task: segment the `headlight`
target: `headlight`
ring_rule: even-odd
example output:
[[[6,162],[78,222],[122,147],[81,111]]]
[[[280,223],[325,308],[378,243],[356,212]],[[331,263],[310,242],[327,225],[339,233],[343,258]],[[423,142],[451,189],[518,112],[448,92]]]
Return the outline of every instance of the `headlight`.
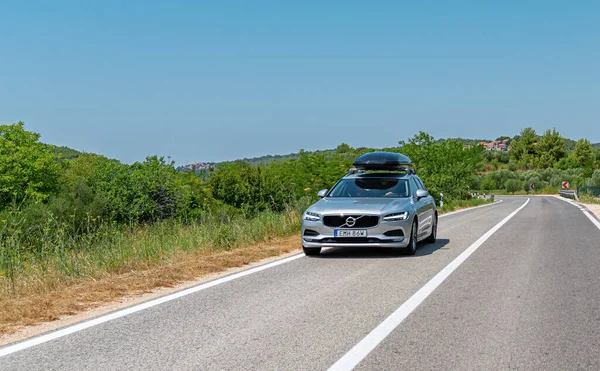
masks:
[[[401,212],[399,213],[395,213],[384,216],[383,219],[385,221],[400,221],[408,219],[409,215],[409,212]]]
[[[311,221],[318,221],[322,218],[321,217],[319,214],[311,212],[305,212],[304,216],[304,220]]]

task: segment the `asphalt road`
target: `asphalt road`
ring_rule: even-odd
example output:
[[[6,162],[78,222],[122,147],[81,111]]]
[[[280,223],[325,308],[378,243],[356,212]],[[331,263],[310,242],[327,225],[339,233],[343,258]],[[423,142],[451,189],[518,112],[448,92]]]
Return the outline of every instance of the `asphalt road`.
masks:
[[[303,257],[225,282],[173,300],[5,355],[7,348],[0,348],[0,370],[325,370],[335,365],[393,313],[420,297],[420,301],[403,320],[373,344],[372,349],[358,358],[357,370],[581,370],[600,370],[600,231],[577,207],[551,197],[534,197],[508,221],[504,219],[525,203],[524,197],[505,197],[501,203],[440,218],[438,240],[435,245],[421,245],[416,256],[410,257],[379,250],[357,249],[329,249],[319,257]],[[423,288],[458,258],[464,257],[471,254],[426,296],[421,295]]]

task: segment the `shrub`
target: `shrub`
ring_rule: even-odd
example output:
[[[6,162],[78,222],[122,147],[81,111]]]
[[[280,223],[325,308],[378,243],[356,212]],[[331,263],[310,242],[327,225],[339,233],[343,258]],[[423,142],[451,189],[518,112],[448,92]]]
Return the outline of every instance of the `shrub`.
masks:
[[[39,142],[39,134],[24,130],[23,122],[17,124],[9,125],[0,125],[0,210],[12,203],[18,205],[25,203],[43,202],[58,189],[58,181],[61,165],[56,161],[56,157],[46,145]]]
[[[600,169],[596,169],[598,170],[595,170],[591,178],[591,185],[594,186],[600,186]]]
[[[519,191],[521,187],[521,182],[516,179],[510,179],[505,182],[505,188],[507,192],[512,193]]]
[[[497,189],[497,185],[495,180],[490,176],[486,176],[482,181],[480,186],[481,190],[484,190],[489,191]]]

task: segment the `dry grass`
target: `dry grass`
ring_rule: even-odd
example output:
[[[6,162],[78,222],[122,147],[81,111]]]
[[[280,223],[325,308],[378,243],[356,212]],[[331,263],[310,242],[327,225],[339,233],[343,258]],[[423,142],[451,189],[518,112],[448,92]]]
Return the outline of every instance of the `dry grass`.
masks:
[[[171,287],[180,282],[191,280],[213,273],[221,272],[233,267],[240,267],[262,259],[280,255],[297,249],[300,245],[297,235],[292,237],[275,239],[271,241],[229,251],[182,252],[163,265],[116,275],[110,275],[99,280],[85,279],[77,280],[49,290],[40,289],[23,296],[10,298],[0,298],[0,334],[8,334],[16,332],[26,326],[32,326],[43,322],[54,321],[64,316],[70,315],[115,301],[125,296],[143,294],[162,287]]]

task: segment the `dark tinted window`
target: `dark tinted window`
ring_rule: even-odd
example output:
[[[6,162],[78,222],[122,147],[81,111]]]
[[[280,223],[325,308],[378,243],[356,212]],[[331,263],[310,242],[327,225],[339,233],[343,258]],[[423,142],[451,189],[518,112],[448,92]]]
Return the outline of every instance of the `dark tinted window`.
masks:
[[[368,178],[342,179],[337,183],[328,196],[329,197],[409,197],[407,181],[405,179],[389,178],[380,178],[370,177]]]

